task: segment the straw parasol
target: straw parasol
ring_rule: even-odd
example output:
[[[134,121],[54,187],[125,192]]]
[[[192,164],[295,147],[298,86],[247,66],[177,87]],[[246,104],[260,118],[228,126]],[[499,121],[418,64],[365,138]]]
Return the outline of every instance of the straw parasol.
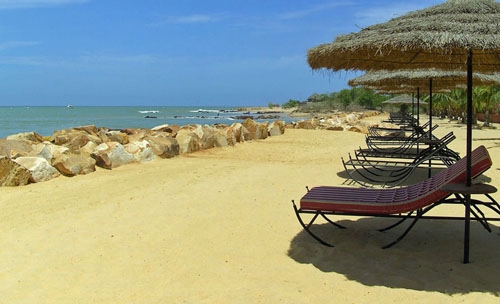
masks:
[[[365,28],[358,32],[337,37],[333,43],[323,44],[308,50],[308,63],[314,69],[320,69],[324,68],[336,71],[342,70],[403,69],[436,68],[446,70],[466,70],[465,62],[470,49],[474,54],[473,67],[479,71],[486,72],[498,71],[500,50],[500,3],[490,0],[448,0],[447,2],[421,10],[412,12],[385,22]]]
[[[390,71],[386,70],[370,71],[363,75],[349,80],[348,83],[351,86],[366,86],[370,88],[383,88],[387,89],[392,88],[397,89],[406,86],[409,91],[413,91],[417,88],[422,89],[429,89],[430,79],[432,79],[432,85],[433,91],[440,90],[451,90],[462,84],[462,89],[467,82],[467,75],[465,71],[448,71],[433,69],[418,69],[416,70],[400,70]],[[473,84],[482,86],[487,85],[492,85],[500,83],[500,74],[496,73],[494,74],[474,73],[473,78]]]
[[[490,0],[449,0],[445,3],[409,13],[382,23],[365,28],[355,33],[339,36],[331,43],[320,45],[308,50],[308,63],[314,69],[328,69],[333,71],[348,70],[389,70],[435,68],[445,70],[456,70],[467,71],[467,165],[466,202],[464,244],[464,264],[469,262],[470,190],[472,190],[471,175],[472,127],[472,69],[481,72],[494,72],[500,70],[500,3]]]
[[[437,92],[449,91],[456,88],[466,88],[467,76],[467,72],[457,70],[453,71],[449,71],[433,69],[418,69],[414,70],[400,70],[390,71],[386,70],[370,71],[363,75],[349,80],[348,84],[352,86],[362,86],[379,91],[405,92],[413,92],[417,89],[417,96],[419,96],[420,90],[424,89],[429,91],[430,100],[429,98],[430,106],[429,111],[431,124],[432,126],[432,93]],[[500,73],[491,74],[479,73],[473,74],[473,84],[482,86],[487,85],[492,85],[500,83]]]
[[[412,96],[406,95],[399,95],[382,102],[384,104],[394,104],[398,105],[403,104],[412,104],[414,99]],[[425,102],[420,102],[423,103]]]

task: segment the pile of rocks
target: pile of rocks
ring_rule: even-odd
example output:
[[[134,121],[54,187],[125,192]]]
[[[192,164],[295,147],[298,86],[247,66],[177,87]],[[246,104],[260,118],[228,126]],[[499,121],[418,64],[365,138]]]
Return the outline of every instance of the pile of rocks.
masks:
[[[379,112],[342,113],[323,117],[316,117],[301,121],[287,124],[281,120],[263,123],[248,119],[243,122],[230,125],[217,124],[212,126],[204,125],[171,126],[164,125],[149,129],[130,129],[116,130],[90,125],[55,131],[52,136],[45,138],[34,132],[14,134],[0,140],[0,186],[18,186],[50,180],[61,175],[72,176],[91,173],[98,167],[109,169],[132,163],[145,162],[158,158],[169,158],[210,148],[231,146],[244,141],[260,139],[284,134],[286,128],[338,130],[366,133],[370,124],[363,122],[363,118],[380,114]]]
[[[296,122],[292,124],[294,128],[307,129],[322,129],[336,131],[349,131],[367,134],[369,126],[376,126],[377,124],[368,122],[362,120],[365,118],[379,115],[380,111],[367,111],[363,112],[359,112],[343,113],[343,112],[314,117],[306,120]]]
[[[164,125],[149,129],[134,129],[112,130],[91,125],[56,131],[52,136],[45,138],[34,132],[15,134],[0,140],[0,186],[18,186],[50,180],[61,175],[72,176],[94,172],[97,166],[108,169],[132,163],[151,161],[156,158],[170,158],[182,154],[190,153],[215,147],[225,147],[249,140],[264,139],[270,136],[282,135],[285,131],[285,123],[279,120],[269,123],[259,123],[249,119],[241,123],[235,123],[230,126],[226,125],[188,125],[184,127]]]

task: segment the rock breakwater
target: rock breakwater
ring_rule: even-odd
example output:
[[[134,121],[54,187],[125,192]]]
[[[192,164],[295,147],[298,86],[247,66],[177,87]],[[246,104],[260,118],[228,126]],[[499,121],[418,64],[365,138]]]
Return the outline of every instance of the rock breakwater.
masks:
[[[46,181],[61,176],[73,176],[92,173],[98,168],[111,169],[128,164],[146,162],[158,158],[169,158],[206,149],[231,146],[247,141],[265,139],[269,136],[279,136],[285,133],[286,128],[338,130],[361,132],[366,133],[368,126],[360,121],[368,115],[375,115],[379,112],[368,113],[364,112],[326,117],[316,117],[301,121],[287,124],[281,120],[270,122],[257,122],[251,119],[229,125],[188,125],[180,127],[176,125],[162,125],[149,129],[126,129],[116,130],[90,125],[55,131],[51,136],[43,137],[35,132],[14,134],[0,140],[0,186],[19,186]]]

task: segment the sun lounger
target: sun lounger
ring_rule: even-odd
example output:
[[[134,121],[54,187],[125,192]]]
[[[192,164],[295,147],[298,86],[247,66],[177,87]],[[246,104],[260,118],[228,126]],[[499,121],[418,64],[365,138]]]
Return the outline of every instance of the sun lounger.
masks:
[[[429,130],[425,131],[422,129],[416,129],[411,135],[407,136],[399,136],[395,135],[391,136],[374,136],[370,135],[366,136],[365,141],[368,149],[375,151],[381,149],[386,149],[390,148],[396,150],[400,150],[412,145],[423,143],[430,140],[436,140],[435,136],[430,135],[439,125],[435,125]]]
[[[424,165],[429,167],[444,166],[449,166],[455,163],[460,157],[454,152],[448,149],[447,145],[455,139],[453,132],[451,132],[439,139],[434,140],[432,145],[425,149],[418,151],[418,154],[412,155],[403,153],[389,152],[382,153],[381,151],[373,152],[364,152],[355,153],[355,159],[349,154],[349,160],[342,160],[345,171],[351,180],[365,187],[371,187],[377,184],[386,187],[394,187],[400,185],[420,166]]]
[[[461,217],[435,217],[425,215],[428,211],[441,204],[446,203],[464,204],[463,197],[457,194],[452,195],[441,188],[447,185],[454,184],[466,184],[466,156],[453,165],[443,170],[437,174],[419,183],[405,187],[388,189],[362,188],[339,186],[321,186],[312,188],[301,198],[299,207],[292,201],[297,218],[304,229],[314,238],[324,245],[333,246],[310,231],[317,217],[322,217],[328,222],[340,228],[344,228],[331,220],[328,216],[339,215],[371,216],[378,217],[394,217],[401,220],[385,229],[390,229],[400,224],[406,220],[412,218],[412,222],[406,230],[398,239],[383,248],[389,247],[400,241],[411,229],[420,218],[459,219],[465,219]],[[488,152],[484,146],[480,146],[473,151],[471,155],[472,168],[471,176],[476,177],[491,167],[492,163]],[[486,206],[500,215],[500,206],[490,195],[486,194],[489,201],[485,202],[476,199],[470,200],[473,207],[472,215],[487,229],[489,228],[487,224],[488,220],[500,220],[496,218],[486,218],[479,207]],[[312,219],[306,224],[301,217],[306,214],[312,215]]]

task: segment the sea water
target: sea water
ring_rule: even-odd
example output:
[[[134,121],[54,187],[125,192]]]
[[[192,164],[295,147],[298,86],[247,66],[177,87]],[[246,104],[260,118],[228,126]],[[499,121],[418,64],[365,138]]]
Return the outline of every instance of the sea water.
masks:
[[[159,107],[133,106],[74,106],[36,106],[32,107],[0,107],[0,139],[12,134],[27,132],[35,132],[43,136],[53,135],[53,131],[87,125],[94,125],[98,127],[105,127],[111,129],[138,128],[152,128],[156,126],[165,124],[181,126],[191,124],[212,125],[217,123],[230,125],[235,122],[242,122],[237,117],[247,115],[257,117],[256,113],[245,113],[237,111],[237,107],[192,107],[182,106],[178,107],[172,106]],[[278,113],[280,119],[290,122],[291,118]]]

